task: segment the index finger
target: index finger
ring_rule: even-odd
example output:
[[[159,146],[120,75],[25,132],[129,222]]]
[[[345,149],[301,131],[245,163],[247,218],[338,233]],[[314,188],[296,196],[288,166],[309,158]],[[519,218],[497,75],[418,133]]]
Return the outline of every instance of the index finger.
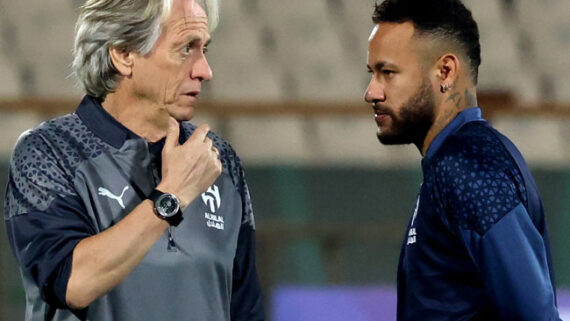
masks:
[[[207,135],[210,130],[210,126],[207,124],[203,124],[196,128],[194,132],[189,139],[190,140],[199,140],[197,141],[202,142],[206,141]]]

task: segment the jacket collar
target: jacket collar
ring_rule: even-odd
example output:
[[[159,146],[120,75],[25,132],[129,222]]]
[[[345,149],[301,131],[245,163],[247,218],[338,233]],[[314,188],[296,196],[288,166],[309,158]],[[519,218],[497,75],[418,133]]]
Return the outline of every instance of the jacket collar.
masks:
[[[143,139],[127,128],[113,117],[103,108],[101,99],[86,94],[77,108],[76,113],[85,125],[97,136],[107,143],[118,149],[122,147],[125,141],[129,139]],[[164,137],[161,141],[149,145],[149,147],[154,146],[151,151],[156,152],[160,152],[164,143]],[[188,138],[181,122],[180,129],[179,143],[181,144]]]
[[[473,107],[464,110],[457,115],[435,138],[430,145],[423,160],[431,159],[441,147],[446,139],[450,136],[457,132],[462,126],[469,122],[476,121],[480,121],[484,120],[481,115],[481,109],[478,107]]]

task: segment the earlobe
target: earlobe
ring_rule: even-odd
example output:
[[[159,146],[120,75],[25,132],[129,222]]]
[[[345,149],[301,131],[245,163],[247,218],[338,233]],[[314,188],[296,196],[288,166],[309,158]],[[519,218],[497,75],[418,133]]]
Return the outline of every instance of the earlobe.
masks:
[[[132,72],[132,68],[134,64],[134,58],[132,53],[127,51],[116,48],[109,48],[109,54],[114,67],[120,74],[126,77],[131,76]]]
[[[457,78],[459,65],[459,61],[454,54],[446,54],[439,58],[438,65],[438,77],[441,82],[441,91],[444,92],[455,86],[454,85]]]

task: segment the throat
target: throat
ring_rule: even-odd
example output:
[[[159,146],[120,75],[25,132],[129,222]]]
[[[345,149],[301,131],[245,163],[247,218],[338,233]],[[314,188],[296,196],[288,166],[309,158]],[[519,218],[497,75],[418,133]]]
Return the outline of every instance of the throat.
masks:
[[[126,128],[138,136],[146,139],[151,142],[155,142],[160,140],[166,136],[168,125],[168,114],[162,110],[153,109],[148,106],[132,105],[131,107],[117,108],[112,108],[115,106],[104,106],[108,113]]]

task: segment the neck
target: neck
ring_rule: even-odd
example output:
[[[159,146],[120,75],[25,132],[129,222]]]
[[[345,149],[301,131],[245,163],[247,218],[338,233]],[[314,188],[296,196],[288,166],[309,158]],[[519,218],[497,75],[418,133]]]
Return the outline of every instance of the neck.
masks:
[[[118,90],[114,93],[108,94],[102,104],[103,108],[120,123],[139,136],[151,142],[156,142],[166,136],[168,125],[168,114],[165,109],[157,109],[156,105],[146,100],[138,99],[122,94],[122,90]]]
[[[428,131],[422,145],[417,147],[424,157],[429,147],[437,135],[462,111],[469,108],[478,106],[475,87],[455,86],[448,91],[442,94],[441,93],[439,106],[436,109],[434,122]]]

